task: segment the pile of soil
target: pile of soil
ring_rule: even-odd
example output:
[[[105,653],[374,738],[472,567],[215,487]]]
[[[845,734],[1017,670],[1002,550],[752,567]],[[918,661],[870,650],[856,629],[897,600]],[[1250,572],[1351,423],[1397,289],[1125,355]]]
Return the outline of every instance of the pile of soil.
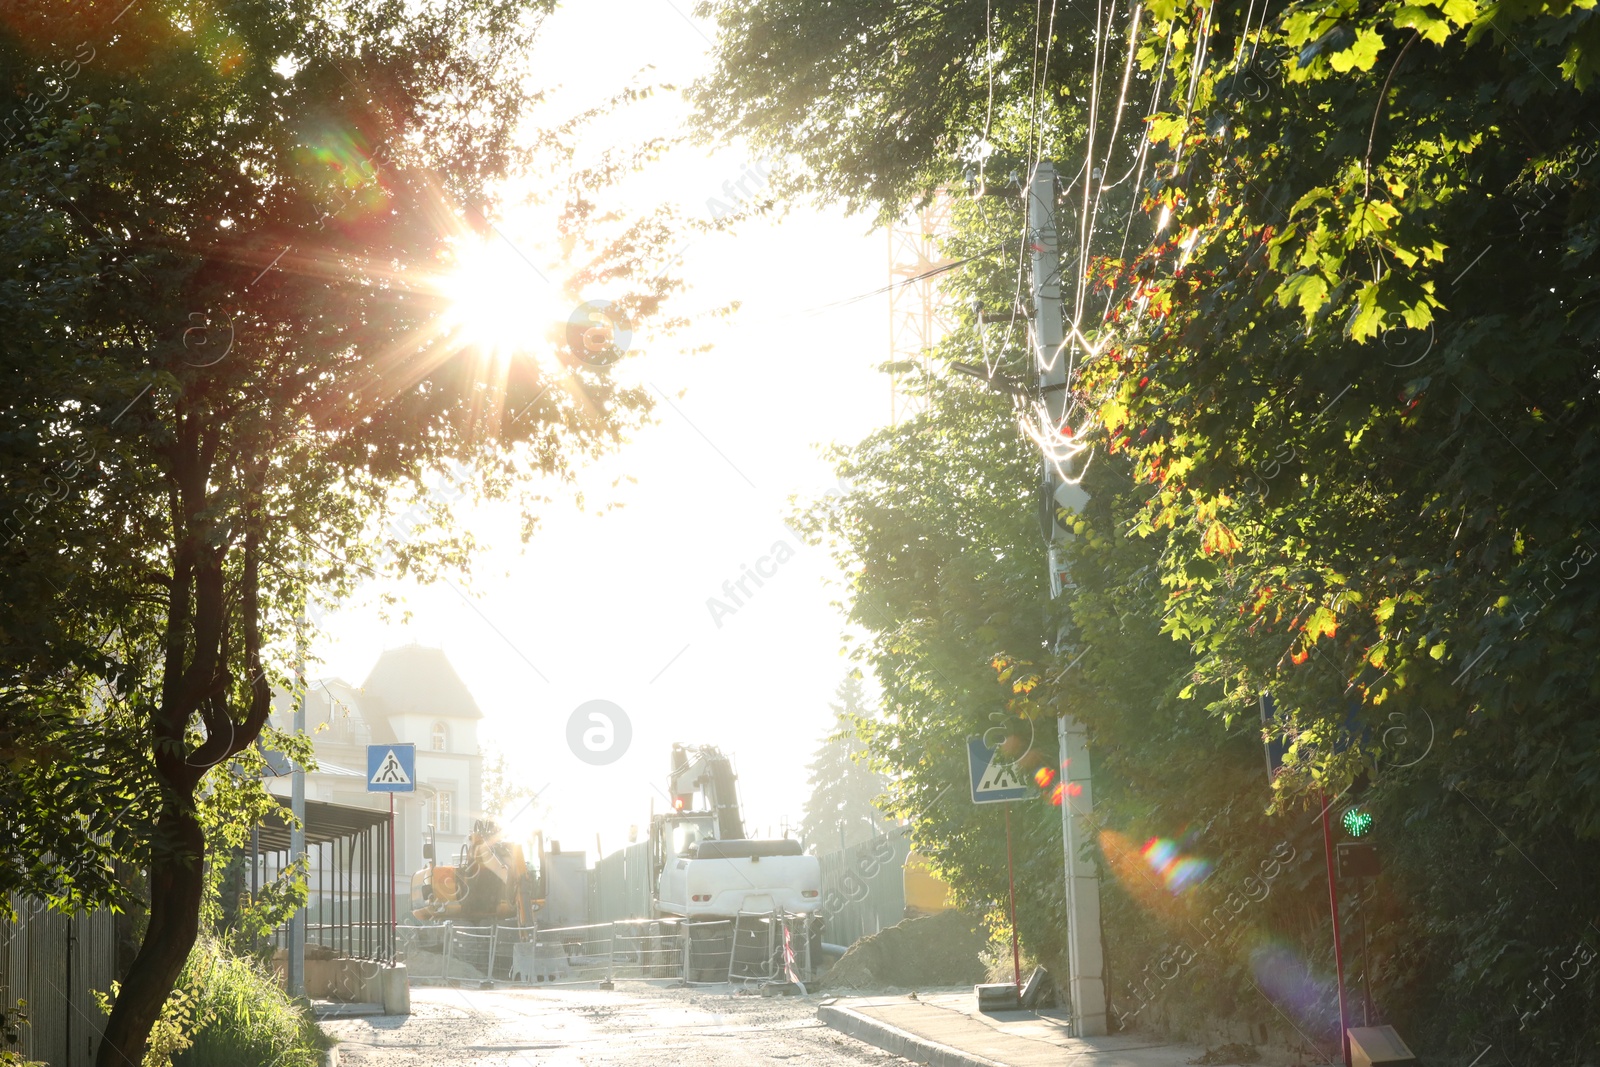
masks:
[[[930,916],[909,919],[855,942],[822,978],[823,985],[830,990],[874,990],[889,987],[918,989],[976,984],[983,981],[987,970],[980,956],[988,940],[976,919],[953,910]]]

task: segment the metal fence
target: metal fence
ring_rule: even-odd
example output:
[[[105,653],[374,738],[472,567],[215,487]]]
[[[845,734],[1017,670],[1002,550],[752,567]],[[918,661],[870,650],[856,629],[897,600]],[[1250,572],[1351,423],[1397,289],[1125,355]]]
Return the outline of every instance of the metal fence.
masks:
[[[822,910],[828,924],[827,941],[845,946],[899,922],[905,917],[904,867],[911,845],[905,831],[897,828],[888,833],[819,857],[822,875]]]
[[[19,1051],[25,1059],[43,1061],[55,1067],[87,1067],[93,1060],[105,1020],[93,997],[93,991],[107,992],[116,975],[116,917],[108,910],[67,915],[46,910],[40,901],[17,897],[10,900],[19,917],[13,921],[0,921],[0,1002],[9,1014],[19,1001],[26,1001],[27,1026],[22,1027]]]
[[[597,860],[592,872],[590,918],[597,920],[637,919],[651,916],[653,891],[651,842],[643,841],[626,847]]]
[[[819,958],[820,920],[808,915],[744,915],[728,920],[691,922],[675,919],[639,919],[554,928],[524,927],[512,925],[464,926],[449,922],[435,926],[404,926],[399,929],[399,952],[414,983],[505,983],[528,986],[598,984],[603,988],[620,979],[678,979],[693,983],[734,982],[756,984],[809,980]]]

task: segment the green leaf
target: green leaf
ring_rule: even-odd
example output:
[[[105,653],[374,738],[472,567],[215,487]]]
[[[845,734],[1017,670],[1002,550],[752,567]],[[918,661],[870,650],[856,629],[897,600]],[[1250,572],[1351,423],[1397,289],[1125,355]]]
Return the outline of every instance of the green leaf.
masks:
[[[1348,48],[1329,57],[1330,65],[1339,73],[1346,73],[1353,69],[1370,70],[1384,46],[1383,37],[1378,31],[1370,28],[1362,28],[1357,33],[1355,42]]]
[[[1309,322],[1325,303],[1329,290],[1328,281],[1319,272],[1304,270],[1291,275],[1277,290],[1277,299],[1281,307],[1299,305]]]
[[[1480,8],[1476,0],[1422,0],[1439,8],[1449,20],[1457,26],[1465,26],[1477,19],[1480,13]]]
[[[1158,115],[1149,124],[1149,138],[1152,144],[1166,144],[1176,148],[1189,124],[1181,115]]]
[[[1331,608],[1324,606],[1316,609],[1307,619],[1304,626],[1306,632],[1314,636],[1331,636],[1337,631],[1337,615]]]
[[[1347,234],[1357,240],[1380,236],[1388,232],[1400,215],[1400,211],[1387,201],[1366,201],[1357,204],[1352,210],[1348,219]]]
[[[1291,207],[1288,214],[1292,219],[1305,209],[1317,203],[1334,198],[1334,191],[1328,187],[1314,187],[1301,196]]]
[[[1424,39],[1436,45],[1442,45],[1449,36],[1450,28],[1447,20],[1415,5],[1408,5],[1399,9],[1393,19],[1393,24],[1398,28],[1414,28]]]

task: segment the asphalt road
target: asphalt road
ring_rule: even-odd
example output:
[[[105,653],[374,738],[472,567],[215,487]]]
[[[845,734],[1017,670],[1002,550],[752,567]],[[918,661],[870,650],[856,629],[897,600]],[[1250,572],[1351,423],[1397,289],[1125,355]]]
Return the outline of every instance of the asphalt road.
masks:
[[[721,987],[687,989],[645,982],[619,982],[615,991],[546,988],[497,990],[413,988],[410,1017],[381,1016],[324,1020],[324,1028],[339,1039],[338,1054],[341,1067],[599,1067],[716,1067],[776,1063],[830,1067],[909,1067],[909,1062],[826,1028],[815,1019],[818,997],[761,997]]]

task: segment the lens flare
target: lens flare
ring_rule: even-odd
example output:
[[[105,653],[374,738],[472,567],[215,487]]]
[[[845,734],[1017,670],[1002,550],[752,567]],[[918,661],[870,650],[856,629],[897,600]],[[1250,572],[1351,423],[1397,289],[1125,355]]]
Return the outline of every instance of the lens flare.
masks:
[[[1103,828],[1098,835],[1101,851],[1109,867],[1122,887],[1140,906],[1145,912],[1171,922],[1181,922],[1187,913],[1185,903],[1166,891],[1161,879],[1152,875],[1137,841],[1118,831]]]
[[[1271,940],[1252,949],[1249,956],[1250,969],[1257,985],[1270,1001],[1287,1014],[1303,1020],[1314,1018],[1321,1008],[1336,997],[1335,986],[1327,977],[1314,973],[1300,953],[1283,943]]]
[[[295,151],[296,161],[302,174],[320,187],[317,204],[319,215],[315,223],[319,230],[331,224],[354,225],[378,214],[388,202],[392,183],[386,167],[358,130],[329,123],[306,131],[303,142]]]
[[[1034,776],[1034,781],[1040,789],[1044,789],[1049,788],[1054,781],[1055,777],[1055,773],[1053,769],[1049,767],[1041,767],[1036,772]]]
[[[1208,861],[1194,856],[1182,855],[1176,842],[1167,838],[1151,838],[1141,851],[1148,866],[1159,875],[1168,891],[1176,895],[1185,889],[1202,881],[1208,876],[1213,866]]]

